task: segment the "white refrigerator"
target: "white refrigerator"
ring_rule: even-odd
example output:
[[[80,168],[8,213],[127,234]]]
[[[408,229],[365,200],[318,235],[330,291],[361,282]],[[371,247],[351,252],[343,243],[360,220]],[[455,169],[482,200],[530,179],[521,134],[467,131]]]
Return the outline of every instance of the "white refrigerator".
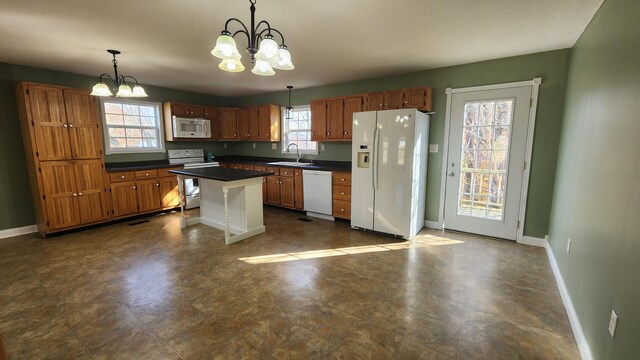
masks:
[[[358,112],[353,114],[352,147],[352,192],[351,227],[365,229],[400,236],[406,239],[414,237],[424,226],[425,210],[427,151],[428,144],[429,116],[415,109],[399,109],[378,111]]]

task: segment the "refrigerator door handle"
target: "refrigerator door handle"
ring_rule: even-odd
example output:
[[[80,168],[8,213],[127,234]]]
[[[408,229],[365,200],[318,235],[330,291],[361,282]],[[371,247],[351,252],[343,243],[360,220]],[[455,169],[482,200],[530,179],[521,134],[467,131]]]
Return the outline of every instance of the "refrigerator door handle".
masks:
[[[373,155],[372,177],[372,181],[373,189],[376,190],[378,189],[378,158],[379,136],[379,129],[376,125],[376,128],[374,132],[374,140],[372,156]]]

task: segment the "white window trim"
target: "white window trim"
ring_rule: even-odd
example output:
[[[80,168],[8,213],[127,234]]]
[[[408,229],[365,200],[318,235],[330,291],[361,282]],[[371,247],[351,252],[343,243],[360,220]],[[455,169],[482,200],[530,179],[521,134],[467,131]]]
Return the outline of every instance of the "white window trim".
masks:
[[[288,143],[286,143],[287,139],[288,127],[288,123],[286,119],[287,110],[286,107],[281,107],[281,122],[282,126],[281,133],[282,131],[281,138],[281,153],[285,153],[289,154],[294,153],[292,149],[291,153],[287,151]],[[299,151],[301,155],[305,154],[306,155],[319,155],[319,144],[315,150],[300,149]],[[308,110],[310,113],[310,105],[303,105],[299,106],[293,106],[294,110]],[[312,117],[310,121],[313,122],[313,118]]]
[[[143,101],[124,99],[119,98],[115,100],[112,98],[101,98],[100,100],[101,108],[100,108],[102,119],[105,153],[106,155],[119,154],[155,153],[165,153],[166,151],[164,140],[164,133],[162,117],[162,104],[158,102]],[[145,148],[135,149],[131,148],[119,149],[111,149],[109,146],[109,128],[106,122],[106,114],[104,108],[104,103],[107,102],[116,102],[137,105],[152,106],[156,108],[156,117],[158,132],[158,141],[159,147],[153,149]]]

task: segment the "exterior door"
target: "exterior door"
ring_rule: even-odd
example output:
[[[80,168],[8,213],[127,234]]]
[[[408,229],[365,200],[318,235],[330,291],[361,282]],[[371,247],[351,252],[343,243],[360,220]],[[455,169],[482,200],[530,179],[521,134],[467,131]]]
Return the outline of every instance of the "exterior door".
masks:
[[[89,92],[76,90],[64,89],[64,96],[72,155],[74,159],[98,159],[102,157],[102,147],[97,104],[96,97],[89,95]]]
[[[62,88],[36,85],[29,85],[27,88],[36,142],[39,161],[59,160],[72,159],[71,152],[67,120],[65,112],[63,93]]]
[[[518,221],[526,148],[527,129],[532,92],[532,86],[457,93],[452,94],[450,132],[445,197],[444,228],[513,240],[517,238]]]
[[[40,169],[42,176],[43,197],[45,202],[47,222],[50,230],[60,229],[75,226],[80,224],[81,220],[78,209],[78,206],[74,166],[72,161],[50,161],[50,162],[40,162]]]
[[[107,220],[109,219],[107,197],[105,187],[103,169],[101,160],[82,160],[74,162],[74,168],[76,180],[76,184],[79,214],[81,223],[84,224]]]

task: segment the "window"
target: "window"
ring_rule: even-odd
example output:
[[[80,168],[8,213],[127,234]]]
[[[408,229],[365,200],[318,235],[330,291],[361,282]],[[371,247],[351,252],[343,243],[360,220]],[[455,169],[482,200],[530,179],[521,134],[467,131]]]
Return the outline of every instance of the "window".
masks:
[[[135,101],[109,98],[103,100],[103,119],[105,135],[105,146],[106,154],[123,153],[164,152],[164,145],[160,122],[160,103]]]
[[[311,140],[311,112],[309,106],[296,106],[291,111],[291,119],[286,119],[287,112],[285,107],[282,108],[282,122],[283,126],[282,133],[282,151],[283,153],[287,152],[287,146],[292,143],[298,145],[301,154],[309,154],[318,155],[317,142]]]

